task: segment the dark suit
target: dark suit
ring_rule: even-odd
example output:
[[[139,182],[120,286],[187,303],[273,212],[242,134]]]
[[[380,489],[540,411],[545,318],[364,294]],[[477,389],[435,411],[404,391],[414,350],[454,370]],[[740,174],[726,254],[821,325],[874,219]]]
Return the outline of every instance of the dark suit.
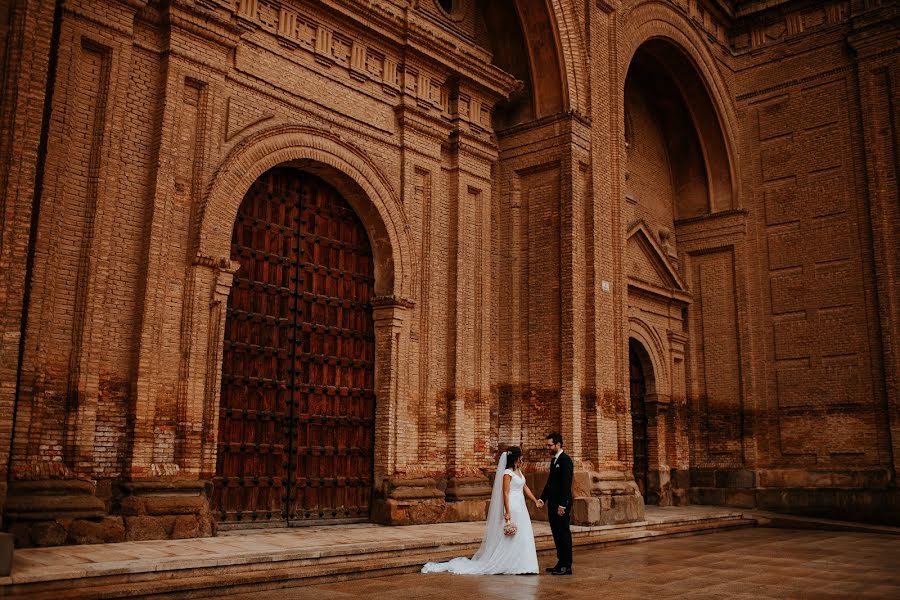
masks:
[[[571,489],[572,485],[574,468],[573,461],[564,451],[558,458],[551,461],[550,473],[540,498],[547,504],[549,521],[557,552],[558,566],[571,568],[572,562],[572,541],[570,529],[570,516],[573,497]],[[559,506],[566,508],[563,516],[558,515]]]

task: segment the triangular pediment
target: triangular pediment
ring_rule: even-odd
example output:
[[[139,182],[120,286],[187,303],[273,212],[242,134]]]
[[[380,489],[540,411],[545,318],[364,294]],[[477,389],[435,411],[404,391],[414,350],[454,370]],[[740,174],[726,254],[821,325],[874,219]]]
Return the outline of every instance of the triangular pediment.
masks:
[[[626,249],[626,271],[630,284],[647,288],[647,291],[664,292],[664,295],[684,300],[689,300],[687,288],[677,271],[669,260],[652,233],[643,221],[639,221],[630,228],[627,234]]]

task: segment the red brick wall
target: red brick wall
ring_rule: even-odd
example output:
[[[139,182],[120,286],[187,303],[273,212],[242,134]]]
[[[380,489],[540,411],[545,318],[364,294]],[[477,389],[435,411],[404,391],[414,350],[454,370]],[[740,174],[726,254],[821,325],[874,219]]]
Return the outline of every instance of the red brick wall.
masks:
[[[628,337],[640,338],[653,362],[657,471],[671,501],[699,501],[786,507],[783,490],[799,490],[823,506],[842,503],[817,491],[838,489],[856,507],[869,502],[854,493],[888,490],[897,455],[896,296],[895,119],[889,93],[896,85],[896,42],[885,28],[891,9],[876,2],[787,3],[722,10],[707,2],[551,2],[524,25],[523,39],[560,39],[540,54],[561,68],[533,83],[534,114],[564,102],[567,110],[494,132],[491,112],[517,85],[490,61],[488,24],[472,12],[452,22],[428,0],[411,13],[392,0],[361,4],[329,0],[330,9],[298,0],[208,1],[165,7],[115,1],[64,2],[35,241],[26,252],[46,86],[52,11],[46,2],[24,0],[0,7],[12,27],[3,60],[0,181],[6,193],[2,231],[2,320],[0,453],[10,444],[17,369],[22,363],[12,446],[13,481],[79,479],[115,513],[128,481],[194,481],[214,475],[222,318],[232,275],[227,249],[235,210],[253,177],[282,162],[320,173],[346,196],[368,228],[376,260],[378,388],[376,487],[384,498],[406,484],[438,497],[446,487],[482,486],[500,444],[521,443],[539,469],[542,435],[561,429],[586,481],[613,481],[619,497],[635,499],[628,404]],[[398,518],[421,521],[479,516],[484,498],[464,510],[435,507]],[[634,56],[650,58],[667,81],[627,81]],[[24,353],[18,351],[27,257],[33,257]],[[665,109],[664,94],[680,95],[680,108]]]

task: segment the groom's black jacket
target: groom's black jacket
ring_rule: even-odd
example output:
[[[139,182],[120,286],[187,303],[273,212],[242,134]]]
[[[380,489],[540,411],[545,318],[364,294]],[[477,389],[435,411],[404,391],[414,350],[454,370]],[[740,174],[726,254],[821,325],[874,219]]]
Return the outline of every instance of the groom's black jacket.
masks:
[[[562,506],[568,509],[572,501],[572,487],[574,467],[573,462],[564,451],[555,462],[552,462],[548,479],[539,498],[547,503]]]

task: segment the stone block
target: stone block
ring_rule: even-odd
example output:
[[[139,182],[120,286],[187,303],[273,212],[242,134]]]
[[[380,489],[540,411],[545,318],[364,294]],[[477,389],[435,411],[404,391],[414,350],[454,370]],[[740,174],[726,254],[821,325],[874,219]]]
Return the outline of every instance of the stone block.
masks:
[[[169,537],[174,527],[175,516],[135,516],[133,517],[125,517],[126,540],[130,541],[134,541],[158,539],[165,539]]]
[[[56,546],[65,544],[67,537],[67,531],[61,522],[54,521],[41,521],[28,524],[30,541],[29,545],[39,547]]]
[[[447,483],[447,487],[445,492],[446,498],[449,502],[469,500],[482,500],[490,497],[492,492],[492,487],[491,482],[484,477],[453,477]]]
[[[576,497],[573,502],[572,513],[572,524],[586,526],[609,525],[639,521],[644,520],[644,506],[643,499],[638,495],[617,495],[615,496],[593,497]]]
[[[672,469],[671,476],[672,483],[675,488],[682,489],[686,489],[691,486],[690,472],[687,470]]]
[[[446,503],[442,498],[410,502],[388,498],[389,499],[377,499],[372,502],[371,518],[373,522],[388,525],[404,525],[440,522],[446,511]]]
[[[384,486],[386,491],[385,496],[395,500],[404,501],[434,499],[444,499],[445,493],[437,488],[437,482],[432,478],[415,478],[395,477],[388,480]]]
[[[133,496],[127,496],[121,500],[116,511],[119,514],[123,516],[137,516],[145,514],[145,504],[143,499]]]
[[[742,508],[752,508],[757,506],[756,489],[750,489],[706,488],[700,487],[692,487],[690,490],[690,498],[692,503],[699,504],[715,505]]]
[[[180,539],[202,537],[204,535],[200,520],[196,516],[188,515],[180,515],[175,517],[171,537],[174,539]]]
[[[94,495],[95,487],[91,482],[79,480],[37,480],[35,481],[16,481],[10,487],[5,509],[7,519],[15,521],[27,520],[38,521],[50,521],[60,518],[100,518],[107,514],[105,503]]]
[[[751,488],[756,486],[756,472],[751,470],[733,469],[735,470],[720,470],[715,472],[715,487],[724,488]]]
[[[0,533],[0,577],[4,577],[10,575],[12,565],[14,548],[14,535],[10,533]]]
[[[441,520],[453,522],[460,521],[474,521],[483,520],[486,518],[489,501],[489,498],[481,498],[452,502],[447,502],[445,512]]]
[[[78,544],[112,543],[125,541],[126,534],[123,517],[108,517],[98,520],[90,520],[78,519],[74,520],[68,530],[68,542]]]
[[[715,473],[713,470],[699,469],[690,469],[690,487],[715,487]]]
[[[151,515],[183,515],[198,514],[204,510],[207,506],[207,501],[205,497],[197,496],[161,495],[159,496],[149,496],[144,499],[144,505],[146,514]]]

